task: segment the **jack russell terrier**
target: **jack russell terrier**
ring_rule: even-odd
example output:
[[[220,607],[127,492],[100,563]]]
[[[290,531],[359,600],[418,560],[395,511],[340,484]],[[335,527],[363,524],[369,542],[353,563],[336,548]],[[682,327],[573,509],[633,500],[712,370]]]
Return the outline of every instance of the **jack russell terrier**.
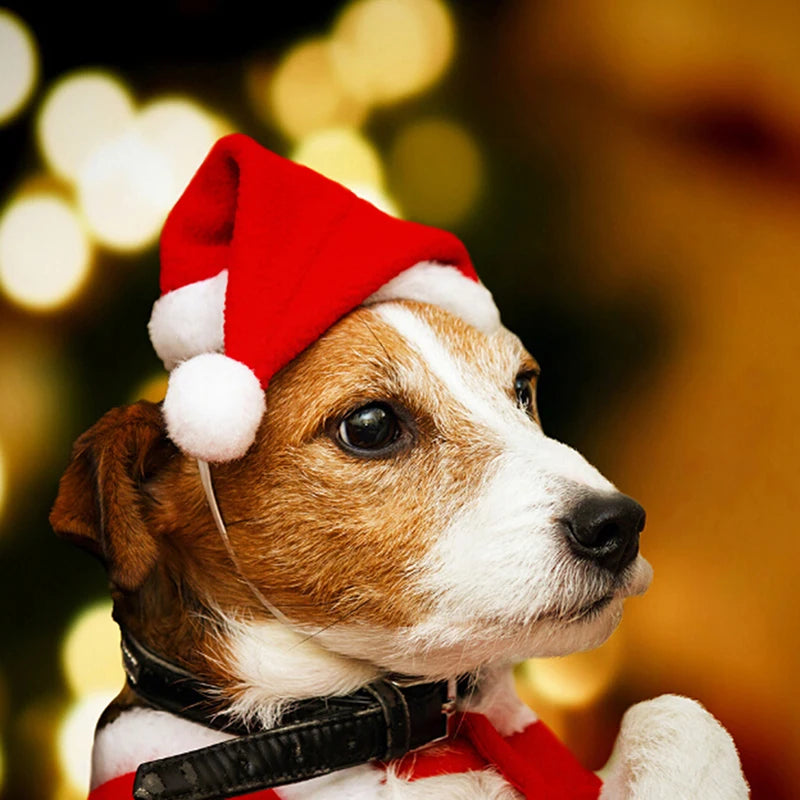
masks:
[[[572,449],[544,436],[535,405],[538,365],[500,320],[461,243],[446,232],[391,218],[321,176],[269,153],[242,135],[219,141],[166,221],[161,242],[161,292],[149,324],[152,342],[171,374],[164,406],[144,402],[111,411],[78,439],[50,518],[55,530],[98,555],[108,571],[128,683],[99,721],[93,751],[91,799],[192,800],[241,796],[290,800],[456,798],[604,798],[736,800],[749,796],[733,741],[713,717],[694,701],[669,695],[630,708],[603,779],[583,768],[515,695],[510,665],[524,658],[561,655],[600,645],[618,625],[624,600],[647,589],[652,571],[637,549],[645,513]]]

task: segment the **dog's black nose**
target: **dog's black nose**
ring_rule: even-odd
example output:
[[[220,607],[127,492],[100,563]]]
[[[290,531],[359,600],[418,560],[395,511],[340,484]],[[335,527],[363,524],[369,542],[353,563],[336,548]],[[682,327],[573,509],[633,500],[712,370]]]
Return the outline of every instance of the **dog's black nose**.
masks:
[[[583,497],[564,521],[568,531],[569,542],[574,552],[581,557],[588,559],[613,572],[619,572],[631,563],[638,553],[639,535],[645,524],[645,511],[635,500],[621,493],[616,492],[609,494],[593,494]]]

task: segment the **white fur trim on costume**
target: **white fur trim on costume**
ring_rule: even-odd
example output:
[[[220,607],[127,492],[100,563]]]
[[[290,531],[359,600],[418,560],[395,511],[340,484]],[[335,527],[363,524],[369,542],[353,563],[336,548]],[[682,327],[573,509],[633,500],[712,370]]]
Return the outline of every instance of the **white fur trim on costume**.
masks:
[[[92,756],[91,788],[93,789],[114,778],[134,771],[143,762],[171,756],[231,739],[231,735],[176,716],[167,712],[146,708],[134,707],[123,712],[113,721],[100,729],[95,738]]]
[[[492,334],[501,328],[499,312],[488,289],[482,284],[467,277],[455,267],[431,262],[421,262],[402,272],[366,299],[364,306],[391,300],[411,300],[435,305],[459,317],[482,332]]]
[[[214,277],[189,284],[164,294],[153,306],[148,328],[153,347],[169,372],[182,361],[202,353],[222,352],[224,343],[224,308],[228,274],[228,270],[223,270]]]
[[[386,771],[370,764],[337,772],[300,783],[278,788],[279,795],[286,800],[398,800],[426,800],[446,798],[450,800],[521,800],[521,795],[494,770],[490,768],[459,773],[442,775],[409,781],[397,775],[391,764]]]
[[[224,462],[242,457],[253,442],[265,409],[265,395],[258,379],[248,366],[219,353],[204,353],[180,364],[171,373],[163,407],[163,411],[169,437],[185,453],[208,462]]]

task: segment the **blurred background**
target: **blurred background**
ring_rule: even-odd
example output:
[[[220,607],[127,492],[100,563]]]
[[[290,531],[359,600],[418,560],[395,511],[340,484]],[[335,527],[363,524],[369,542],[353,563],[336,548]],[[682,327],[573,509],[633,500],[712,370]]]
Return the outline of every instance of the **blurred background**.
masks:
[[[509,325],[543,364],[539,403],[547,432],[577,447],[649,512],[642,550],[655,567],[655,582],[645,598],[631,600],[620,630],[597,652],[521,665],[519,689],[590,768],[603,765],[627,705],[663,692],[698,697],[736,738],[755,798],[793,798],[800,783],[800,642],[798,638],[798,398],[800,394],[800,6],[793,0],[727,0],[497,0],[491,3],[406,0],[271,4],[215,0],[166,0],[97,6],[29,0],[0,9],[0,678],[0,796],[9,800],[77,800],[85,796],[93,721],[123,682],[103,571],[92,559],[54,538],[46,519],[73,439],[113,406],[163,393],[165,378],[147,340],[146,323],[158,290],[157,236],[165,215],[217,136],[236,130],[321,171],[396,214],[454,230],[465,242]]]

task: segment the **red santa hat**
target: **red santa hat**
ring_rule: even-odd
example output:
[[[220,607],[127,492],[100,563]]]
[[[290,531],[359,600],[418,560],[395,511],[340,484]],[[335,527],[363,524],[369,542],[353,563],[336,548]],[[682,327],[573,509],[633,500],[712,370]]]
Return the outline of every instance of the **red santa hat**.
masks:
[[[236,134],[218,140],[168,217],[161,236],[161,294],[152,311],[149,328],[152,345],[171,374],[163,409],[169,437],[185,452],[208,462],[223,462],[242,457],[252,443],[265,409],[264,391],[272,376],[344,315],[360,305],[395,299],[409,299],[438,305],[488,333],[500,327],[499,316],[490,294],[480,283],[462,243],[451,233],[389,216],[335,182],[272,153],[244,135]]]

